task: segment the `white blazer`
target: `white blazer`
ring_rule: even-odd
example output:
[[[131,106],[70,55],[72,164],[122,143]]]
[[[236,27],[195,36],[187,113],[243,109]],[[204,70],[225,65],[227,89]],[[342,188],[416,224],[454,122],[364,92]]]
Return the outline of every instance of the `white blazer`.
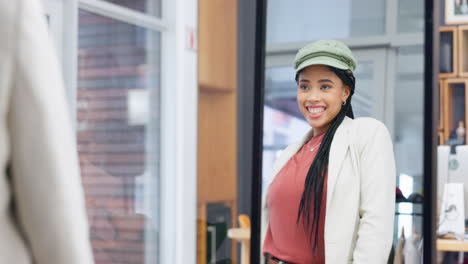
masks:
[[[46,19],[39,0],[0,0],[0,167],[0,264],[89,264],[93,263],[91,250],[88,237],[89,233],[79,172],[76,144],[65,97],[65,93],[46,24]]]
[[[382,264],[387,263],[393,239],[396,175],[393,148],[391,138],[384,124],[372,118],[363,118],[351,119],[346,117],[335,133],[330,149],[326,209],[326,216],[324,234],[325,238],[325,259],[327,264],[342,264],[346,263],[369,264]],[[312,136],[312,129],[302,140],[287,147],[276,161],[273,170],[273,180],[276,175],[287,162]],[[262,241],[264,241],[268,224],[268,209],[265,202],[268,190],[263,198],[262,215]]]

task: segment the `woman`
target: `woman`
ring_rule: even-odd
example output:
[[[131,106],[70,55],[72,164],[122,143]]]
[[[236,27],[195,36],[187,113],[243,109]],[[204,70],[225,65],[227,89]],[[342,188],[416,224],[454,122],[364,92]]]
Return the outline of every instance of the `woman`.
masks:
[[[351,102],[355,87],[355,79],[353,75],[356,65],[355,60],[349,48],[341,42],[332,40],[322,40],[310,44],[298,51],[295,61],[298,107],[312,128],[300,142],[292,144],[285,149],[275,163],[273,171],[273,179],[264,196],[262,235],[264,239],[263,252],[266,263],[325,263],[329,264],[356,263],[378,264],[387,262],[392,242],[395,195],[395,164],[391,138],[384,124],[372,118],[360,118],[354,119]]]

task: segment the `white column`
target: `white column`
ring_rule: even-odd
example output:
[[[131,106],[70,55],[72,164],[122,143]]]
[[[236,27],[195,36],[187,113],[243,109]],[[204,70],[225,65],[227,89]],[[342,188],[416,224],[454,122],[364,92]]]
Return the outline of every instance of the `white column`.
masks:
[[[189,47],[190,42],[189,31],[197,32],[198,0],[169,0],[163,2],[163,19],[168,22],[170,28],[163,34],[162,61],[162,121],[161,125],[162,139],[161,159],[162,163],[161,213],[162,227],[160,241],[161,263],[189,264],[196,264],[196,224],[197,212],[196,208],[197,172],[197,115],[198,103],[197,54],[196,50]],[[192,40],[196,43],[196,36],[194,35]]]

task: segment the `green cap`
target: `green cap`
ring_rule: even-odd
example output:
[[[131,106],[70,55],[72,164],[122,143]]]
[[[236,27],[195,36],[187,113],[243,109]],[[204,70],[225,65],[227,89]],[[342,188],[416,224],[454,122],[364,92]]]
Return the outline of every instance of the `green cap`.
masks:
[[[294,60],[294,65],[296,72],[298,72],[303,69],[309,66],[314,65],[326,65],[345,70],[349,70],[354,71],[356,67],[356,61],[350,49],[343,43],[339,41],[335,40],[319,40],[314,42],[307,45],[299,50]]]

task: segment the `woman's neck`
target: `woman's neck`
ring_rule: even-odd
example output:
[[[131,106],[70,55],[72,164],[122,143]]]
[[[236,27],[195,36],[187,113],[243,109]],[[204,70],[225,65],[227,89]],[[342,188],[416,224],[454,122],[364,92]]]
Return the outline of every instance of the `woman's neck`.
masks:
[[[322,135],[326,133],[329,127],[328,125],[326,128],[315,129],[314,127],[312,137],[316,137]]]

